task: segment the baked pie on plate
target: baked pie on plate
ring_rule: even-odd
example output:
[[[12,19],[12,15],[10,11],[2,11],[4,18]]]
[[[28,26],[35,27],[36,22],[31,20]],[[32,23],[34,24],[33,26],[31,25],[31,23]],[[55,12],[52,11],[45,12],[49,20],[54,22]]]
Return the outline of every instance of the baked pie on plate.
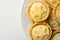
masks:
[[[37,23],[33,24],[31,28],[30,29],[30,35],[32,39],[33,40],[49,40],[52,34],[52,31],[50,27],[47,23],[43,22],[41,23]]]
[[[32,2],[28,7],[28,15],[32,21],[37,22],[43,21],[47,19],[50,13],[50,9],[47,3],[43,3],[38,1],[36,2]]]

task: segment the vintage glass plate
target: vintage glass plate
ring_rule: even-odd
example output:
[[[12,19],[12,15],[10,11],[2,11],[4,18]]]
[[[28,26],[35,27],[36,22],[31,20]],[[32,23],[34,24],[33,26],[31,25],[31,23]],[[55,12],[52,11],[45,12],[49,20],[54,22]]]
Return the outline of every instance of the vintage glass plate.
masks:
[[[31,40],[29,33],[30,26],[33,24],[31,20],[29,18],[27,14],[27,10],[28,4],[32,2],[34,0],[24,0],[23,7],[22,5],[21,17],[22,25],[27,38],[29,39],[27,40]]]

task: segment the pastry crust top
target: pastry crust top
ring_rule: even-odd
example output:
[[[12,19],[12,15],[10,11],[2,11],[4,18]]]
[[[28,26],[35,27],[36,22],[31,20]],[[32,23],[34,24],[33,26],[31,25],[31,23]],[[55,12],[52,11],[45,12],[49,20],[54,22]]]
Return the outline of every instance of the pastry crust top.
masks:
[[[47,3],[37,2],[31,2],[33,3],[29,5],[28,10],[28,15],[32,21],[38,22],[46,20],[48,17],[50,12],[49,11],[49,5],[48,7]]]
[[[50,26],[46,23],[37,23],[35,24],[34,24],[30,30],[30,34],[32,39],[35,40],[46,40],[50,39],[52,32]]]

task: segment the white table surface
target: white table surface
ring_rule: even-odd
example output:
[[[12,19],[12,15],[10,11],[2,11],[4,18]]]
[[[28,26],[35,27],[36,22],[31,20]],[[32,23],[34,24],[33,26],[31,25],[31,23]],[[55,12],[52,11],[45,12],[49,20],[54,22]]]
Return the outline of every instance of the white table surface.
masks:
[[[20,13],[21,15],[21,11],[22,5],[24,0],[0,0],[0,40],[27,40],[26,36],[25,36],[21,23],[20,15],[21,17]]]

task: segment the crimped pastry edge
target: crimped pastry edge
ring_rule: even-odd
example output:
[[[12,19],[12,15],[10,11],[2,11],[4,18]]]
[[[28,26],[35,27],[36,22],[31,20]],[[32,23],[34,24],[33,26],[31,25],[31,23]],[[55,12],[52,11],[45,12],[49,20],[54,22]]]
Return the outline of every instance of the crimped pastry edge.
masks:
[[[51,6],[49,7],[53,8],[59,4],[60,4],[60,0],[57,1],[57,3],[55,3],[52,7],[48,1],[50,0],[46,1],[48,0],[45,1]]]
[[[54,7],[52,12],[52,16],[53,15],[55,20],[59,23],[56,16],[56,10],[57,8],[60,4],[60,3],[55,6]],[[55,28],[51,28],[54,30],[60,30],[60,28],[55,29],[57,28]]]
[[[57,20],[56,13],[57,9],[60,5],[60,2],[58,5],[54,7],[53,12]],[[57,21],[60,23],[58,20]]]
[[[60,33],[60,30],[55,30],[57,31],[54,31],[50,40],[53,39],[51,38],[55,36],[53,35],[57,35],[55,34]]]

